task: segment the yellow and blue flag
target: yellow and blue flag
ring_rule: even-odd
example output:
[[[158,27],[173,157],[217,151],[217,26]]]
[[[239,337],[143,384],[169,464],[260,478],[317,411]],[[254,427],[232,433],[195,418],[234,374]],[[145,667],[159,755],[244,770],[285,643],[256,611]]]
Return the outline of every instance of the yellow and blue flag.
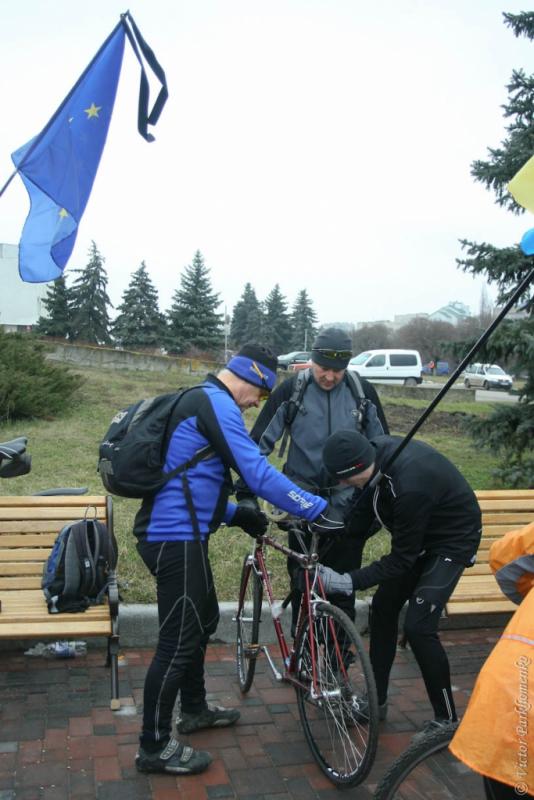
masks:
[[[74,247],[79,223],[85,209],[93,184],[106,139],[114,105],[121,68],[125,41],[125,28],[120,21],[41,133],[12,154],[12,159],[28,191],[31,207],[23,229],[19,249],[19,269],[22,280],[32,282],[51,281],[61,276]]]

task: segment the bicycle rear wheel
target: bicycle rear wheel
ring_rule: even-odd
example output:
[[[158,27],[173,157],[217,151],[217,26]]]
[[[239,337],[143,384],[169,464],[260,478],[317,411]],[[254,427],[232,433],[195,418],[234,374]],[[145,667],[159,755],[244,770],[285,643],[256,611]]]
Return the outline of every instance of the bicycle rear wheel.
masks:
[[[465,796],[471,800],[481,800],[485,797],[481,777],[455,758],[447,748],[454,733],[446,730],[436,730],[410,745],[393,763],[384,775],[376,789],[373,800],[428,800],[429,796],[435,800],[450,800]]]
[[[296,663],[298,676],[304,687],[297,687],[297,699],[300,717],[309,746],[320,768],[334,784],[341,786],[353,786],[363,781],[371,768],[375,757],[378,734],[378,705],[372,669],[362,641],[353,624],[345,613],[325,601],[315,605],[311,627],[306,620],[296,646]],[[313,659],[315,663],[317,696],[313,686]],[[312,659],[312,642],[315,655]]]
[[[242,600],[236,616],[237,630],[237,649],[236,653],[237,675],[241,691],[246,694],[251,687],[254,676],[257,657],[259,653],[259,629],[261,618],[261,611],[263,595],[263,587],[259,577],[249,562],[249,557],[246,557],[243,565],[239,596]]]

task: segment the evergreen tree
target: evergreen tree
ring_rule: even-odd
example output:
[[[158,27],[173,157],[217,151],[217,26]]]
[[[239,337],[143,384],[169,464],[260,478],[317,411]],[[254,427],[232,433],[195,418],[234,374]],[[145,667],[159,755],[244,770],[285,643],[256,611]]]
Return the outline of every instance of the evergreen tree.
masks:
[[[85,269],[73,270],[79,274],[71,290],[71,301],[73,338],[96,344],[111,344],[109,309],[112,305],[107,292],[108,279],[104,264],[104,260],[93,240],[89,252],[89,261]]]
[[[489,416],[481,420],[471,420],[470,431],[475,439],[500,455],[500,466],[495,473],[503,484],[521,487],[534,485],[534,457],[532,447],[534,436],[534,298],[531,292],[530,297],[524,295],[521,302],[526,313],[524,318],[505,321],[490,339],[479,359],[498,362],[504,360],[515,361],[518,372],[526,374],[526,381],[518,404],[497,406]],[[477,160],[472,165],[472,176],[495,192],[497,204],[516,213],[522,213],[523,209],[518,206],[506,188],[512,177],[534,153],[534,75],[528,76],[521,70],[514,71],[508,88],[509,98],[504,108],[504,116],[510,121],[507,127],[507,136],[499,148],[489,149],[487,161]],[[518,245],[498,249],[490,244],[461,240],[466,256],[457,262],[464,270],[477,275],[484,274],[488,280],[496,282],[499,288],[498,304],[502,304],[508,299],[519,282],[532,269],[533,259],[523,254]],[[534,12],[514,14],[504,14],[506,24],[511,27],[516,36],[523,34],[534,40]]]
[[[289,344],[292,340],[293,333],[290,318],[288,312],[288,304],[280,289],[279,284],[276,284],[269,294],[265,301],[264,308],[264,318],[263,343],[272,349],[276,356],[289,350]]]
[[[317,332],[317,315],[313,307],[313,304],[307,293],[306,289],[302,289],[299,293],[292,309],[290,320],[293,331],[290,349],[297,350],[310,350],[314,338]]]
[[[66,339],[71,338],[72,332],[72,315],[70,299],[70,292],[66,285],[65,277],[61,275],[48,290],[47,296],[42,301],[43,305],[48,313],[46,317],[41,315],[33,331],[38,335]]]
[[[202,254],[198,250],[194,256],[192,264],[186,267],[181,278],[180,288],[175,291],[171,307],[167,313],[169,323],[168,336],[168,345],[171,352],[184,353],[192,349],[203,352],[219,349],[223,343],[222,324],[222,315],[215,312],[220,303],[219,294],[212,291],[209,268],[205,266]]]
[[[121,303],[117,309],[119,313],[113,323],[112,329],[115,340],[125,347],[139,347],[144,348],[160,346],[164,343],[166,331],[166,321],[164,315],[159,311],[157,291],[148,274],[145,262],[143,260],[138,270],[132,274],[130,284],[123,294]]]
[[[256,294],[250,283],[246,283],[242,296],[236,304],[233,311],[230,334],[232,345],[237,348],[247,342],[261,340],[263,323],[261,305],[257,298]]]

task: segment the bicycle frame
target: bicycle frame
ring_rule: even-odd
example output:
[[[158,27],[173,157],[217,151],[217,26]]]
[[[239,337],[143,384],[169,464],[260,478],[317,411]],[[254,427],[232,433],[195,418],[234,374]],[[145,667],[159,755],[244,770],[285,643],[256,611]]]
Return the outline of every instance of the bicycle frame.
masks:
[[[257,538],[253,552],[246,561],[250,569],[256,573],[261,581],[269,603],[273,624],[285,669],[283,674],[278,670],[270,653],[267,645],[258,645],[258,652],[264,653],[275,678],[279,681],[284,681],[301,688],[307,688],[299,679],[297,675],[296,653],[295,644],[298,640],[306,618],[311,628],[316,604],[326,600],[323,584],[316,570],[318,559],[317,547],[318,535],[313,533],[309,553],[300,553],[284,545],[272,536],[267,534]],[[264,550],[266,546],[275,549],[297,562],[304,570],[305,590],[302,594],[301,603],[292,647],[289,647],[280,619],[280,611],[276,608],[277,602],[274,596],[270,577],[266,566]],[[312,678],[312,699],[318,699],[324,694],[318,690],[317,667],[317,654],[315,650],[315,641],[312,637],[311,643]],[[332,621],[329,621],[330,632],[342,670],[346,674],[339,645]],[[281,605],[281,610],[287,607],[291,598],[291,593]],[[242,608],[245,598],[240,594],[238,610]],[[300,529],[294,528],[297,534],[301,533]],[[309,577],[313,572],[313,578]]]

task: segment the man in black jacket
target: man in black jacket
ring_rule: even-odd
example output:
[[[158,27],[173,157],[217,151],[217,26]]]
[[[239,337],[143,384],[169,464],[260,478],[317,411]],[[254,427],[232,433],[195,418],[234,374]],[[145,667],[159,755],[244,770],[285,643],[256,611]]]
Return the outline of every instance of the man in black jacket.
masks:
[[[449,460],[425,443],[411,440],[388,468],[388,462],[401,441],[399,437],[381,436],[370,441],[353,430],[340,430],[328,439],[323,452],[325,466],[341,483],[362,490],[348,518],[347,527],[351,534],[364,539],[372,524],[377,521],[391,533],[391,553],[365,567],[336,573],[327,567],[320,568],[325,590],[346,593],[379,585],[372,602],[370,656],[376,681],[381,719],[386,717],[389,675],[395,657],[399,614],[404,604],[408,600],[404,630],[422,674],[436,718],[425,724],[425,730],[458,724],[451,688],[449,663],[437,632],[442,610],[453,591],[465,567],[473,566],[481,535],[481,514],[475,495],[466,480]],[[386,471],[374,489],[364,489],[377,471]]]
[[[352,428],[370,436],[389,432],[379,398],[373,386],[366,381],[348,374],[347,367],[352,354],[350,337],[341,329],[328,328],[318,334],[312,345],[311,367],[303,373],[293,375],[275,388],[267,400],[251,432],[252,439],[260,445],[261,452],[267,456],[273,451],[277,441],[282,439],[282,456],[286,438],[290,438],[287,456],[283,471],[289,478],[308,490],[327,499],[331,507],[344,516],[353,494],[352,488],[337,485],[323,465],[322,450],[329,435],[342,428]],[[335,569],[354,569],[360,566],[363,541],[351,540],[341,530],[341,535],[331,536],[323,543],[320,553],[321,562]],[[354,619],[354,592],[349,596],[335,593],[328,598]],[[296,550],[300,549],[297,539],[290,533],[289,546]],[[293,623],[298,611],[298,598],[293,597]],[[240,485],[237,493],[238,499],[246,496],[246,487]],[[289,559],[288,568],[290,575],[296,567],[295,562]]]

